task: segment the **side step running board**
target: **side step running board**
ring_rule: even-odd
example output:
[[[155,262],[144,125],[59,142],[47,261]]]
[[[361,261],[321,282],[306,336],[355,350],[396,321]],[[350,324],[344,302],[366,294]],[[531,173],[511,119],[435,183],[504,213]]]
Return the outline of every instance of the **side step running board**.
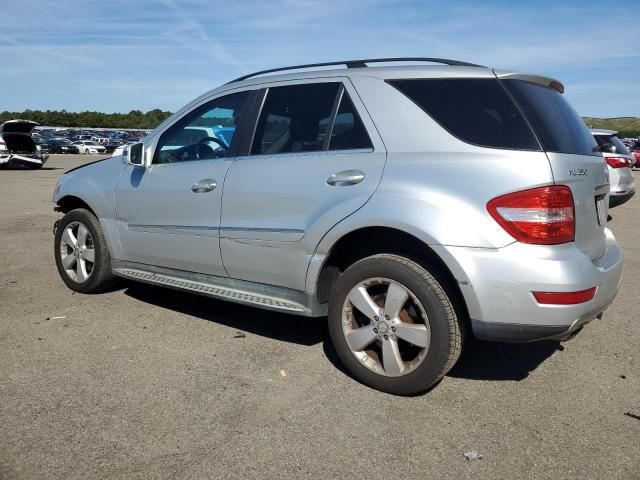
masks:
[[[143,282],[191,292],[233,302],[257,306],[263,308],[309,316],[322,315],[324,312],[312,312],[311,308],[299,302],[278,296],[264,293],[265,289],[272,289],[276,294],[280,288],[229,279],[197,274],[190,274],[186,271],[184,276],[171,273],[144,270],[137,268],[114,266],[113,273],[119,276]],[[301,300],[307,299],[308,295],[300,291]],[[234,287],[222,284],[223,282],[234,283]],[[185,278],[187,276],[199,277],[197,279]],[[264,292],[251,291],[259,288]],[[256,288],[246,288],[256,285]]]

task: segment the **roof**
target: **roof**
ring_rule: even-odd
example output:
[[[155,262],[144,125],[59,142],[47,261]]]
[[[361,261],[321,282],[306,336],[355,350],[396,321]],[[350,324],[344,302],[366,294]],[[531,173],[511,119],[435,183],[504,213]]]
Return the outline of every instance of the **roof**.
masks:
[[[406,62],[424,62],[441,64],[455,66],[484,67],[483,66],[475,64],[457,60],[428,57],[394,57],[390,58],[383,58],[365,59],[325,62],[321,63],[297,65],[284,67],[273,68],[256,72],[242,76],[230,82],[232,83],[244,80],[261,75],[271,73],[282,71],[288,71],[313,68],[331,66],[344,65],[348,68],[367,68],[369,63],[383,63]]]
[[[385,80],[415,78],[490,78],[519,79],[549,86],[556,89],[562,93],[564,89],[562,83],[552,78],[538,75],[526,74],[513,71],[495,70],[491,68],[447,59],[448,64],[440,65],[401,65],[368,67],[359,64],[369,62],[382,63],[383,59],[374,59],[344,62],[332,62],[266,70],[249,75],[244,76],[204,93],[187,104],[161,123],[156,130],[172,122],[197,105],[209,99],[214,96],[259,86],[278,82],[351,77],[370,77]],[[418,62],[427,60],[405,59],[392,59],[393,62]],[[346,65],[352,63],[348,68],[318,68],[328,66]],[[278,72],[285,72],[290,68],[295,68],[287,73],[270,74]],[[431,61],[440,61],[440,59],[431,59]]]

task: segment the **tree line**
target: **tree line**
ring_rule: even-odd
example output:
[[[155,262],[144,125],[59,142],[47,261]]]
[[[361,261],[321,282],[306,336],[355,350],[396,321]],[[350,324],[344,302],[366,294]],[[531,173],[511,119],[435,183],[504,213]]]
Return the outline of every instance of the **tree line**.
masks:
[[[133,110],[128,113],[105,113],[92,111],[76,112],[71,112],[64,110],[27,110],[20,112],[14,112],[4,111],[0,113],[0,123],[13,119],[32,120],[42,125],[60,127],[112,128],[143,129],[152,129],[170,116],[172,112],[155,109],[145,112],[138,110]]]
[[[128,113],[105,113],[92,111],[76,112],[71,112],[64,110],[27,110],[20,112],[13,112],[5,111],[0,113],[0,123],[13,119],[22,119],[35,121],[42,125],[62,127],[108,128],[153,129],[168,117],[172,112],[156,109],[145,112],[138,110],[133,110]],[[603,119],[593,118],[584,118],[587,125],[592,128],[597,127],[618,130],[621,137],[635,137],[640,136],[640,118],[632,117]],[[226,126],[230,119],[217,119],[219,124]]]

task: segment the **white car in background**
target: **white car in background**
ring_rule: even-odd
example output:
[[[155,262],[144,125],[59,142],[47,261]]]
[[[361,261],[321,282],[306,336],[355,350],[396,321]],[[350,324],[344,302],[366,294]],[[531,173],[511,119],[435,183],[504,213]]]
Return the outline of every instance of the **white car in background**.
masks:
[[[106,152],[106,148],[91,140],[79,140],[72,143],[77,146],[79,150],[79,153],[84,154],[101,154]]]
[[[598,144],[608,167],[609,175],[610,190],[609,207],[612,208],[624,204],[635,195],[635,184],[632,170],[635,160],[633,155],[617,136],[617,131],[602,129],[592,129],[591,132]]]
[[[106,145],[108,142],[109,144],[109,138],[102,136],[95,135],[91,137],[91,140],[101,145]]]

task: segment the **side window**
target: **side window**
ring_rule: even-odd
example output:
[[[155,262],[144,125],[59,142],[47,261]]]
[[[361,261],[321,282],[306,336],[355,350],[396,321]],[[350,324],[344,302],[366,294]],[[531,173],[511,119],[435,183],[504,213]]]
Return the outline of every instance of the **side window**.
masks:
[[[323,150],[334,104],[340,84],[336,83],[307,84],[269,88],[258,122],[251,151],[252,155],[318,151]]]
[[[251,92],[240,92],[216,99],[198,108],[179,121],[162,135],[156,149],[153,161],[154,164],[160,164],[219,158],[224,157],[230,152],[236,128],[239,122],[241,112]]]
[[[451,134],[465,142],[486,147],[540,151],[540,146],[527,122],[505,90],[496,79],[448,78],[446,79],[425,79],[391,80],[386,81],[406,96]]]
[[[360,149],[373,148],[371,141],[361,120],[357,113],[353,104],[347,92],[343,90],[343,93],[331,133],[331,138],[329,144],[329,150]]]

